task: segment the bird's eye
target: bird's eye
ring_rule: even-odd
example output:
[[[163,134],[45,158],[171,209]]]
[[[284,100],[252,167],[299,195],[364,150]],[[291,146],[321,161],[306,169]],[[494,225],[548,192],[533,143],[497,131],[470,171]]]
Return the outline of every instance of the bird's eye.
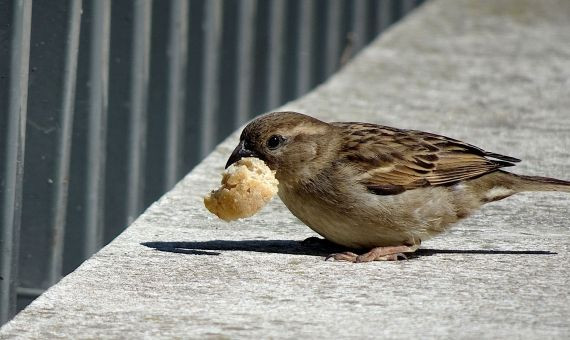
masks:
[[[284,138],[278,135],[273,135],[267,140],[266,144],[269,149],[274,150],[280,146]]]

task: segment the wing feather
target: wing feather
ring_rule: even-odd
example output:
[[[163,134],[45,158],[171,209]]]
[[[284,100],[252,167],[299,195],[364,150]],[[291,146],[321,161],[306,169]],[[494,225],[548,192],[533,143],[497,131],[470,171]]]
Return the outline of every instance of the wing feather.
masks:
[[[443,136],[414,130],[402,130],[373,124],[361,123],[331,123],[343,132],[344,141],[340,159],[344,159],[360,172],[359,178],[361,183],[368,187],[371,192],[378,194],[392,195],[411,189],[428,186],[443,186],[478,177],[504,167],[513,166],[519,159],[495,153],[488,152],[473,145]]]

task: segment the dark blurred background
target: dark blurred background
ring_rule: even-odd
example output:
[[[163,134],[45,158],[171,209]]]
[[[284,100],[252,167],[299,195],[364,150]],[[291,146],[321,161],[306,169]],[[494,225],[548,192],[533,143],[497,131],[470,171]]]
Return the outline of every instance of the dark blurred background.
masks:
[[[417,0],[126,0],[0,0],[0,264],[0,325],[121,232],[147,207],[169,189],[211,151],[214,146],[243,123],[307,92],[325,80],[382,31],[422,2]]]

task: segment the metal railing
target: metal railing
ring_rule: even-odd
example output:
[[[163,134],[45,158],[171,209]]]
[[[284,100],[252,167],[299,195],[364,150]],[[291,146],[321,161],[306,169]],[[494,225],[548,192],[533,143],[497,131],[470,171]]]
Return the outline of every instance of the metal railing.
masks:
[[[68,273],[118,234],[152,202],[169,189],[222,139],[248,119],[305,93],[335,72],[341,65],[385,28],[419,4],[420,0],[263,0],[180,0],[158,1],[144,0],[122,1],[98,0],[0,0],[0,187],[1,219],[0,325],[44,290]]]

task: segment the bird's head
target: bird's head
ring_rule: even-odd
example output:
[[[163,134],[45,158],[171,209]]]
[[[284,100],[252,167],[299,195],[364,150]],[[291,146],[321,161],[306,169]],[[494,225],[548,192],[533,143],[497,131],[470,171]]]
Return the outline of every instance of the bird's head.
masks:
[[[334,129],[331,125],[309,116],[293,112],[275,112],[260,117],[249,123],[242,132],[239,143],[227,161],[226,168],[244,157],[256,157],[264,161],[272,170],[276,171],[276,176],[279,181],[293,179],[300,180],[310,178],[319,168],[323,166],[332,147],[334,139],[330,138],[330,133]]]

